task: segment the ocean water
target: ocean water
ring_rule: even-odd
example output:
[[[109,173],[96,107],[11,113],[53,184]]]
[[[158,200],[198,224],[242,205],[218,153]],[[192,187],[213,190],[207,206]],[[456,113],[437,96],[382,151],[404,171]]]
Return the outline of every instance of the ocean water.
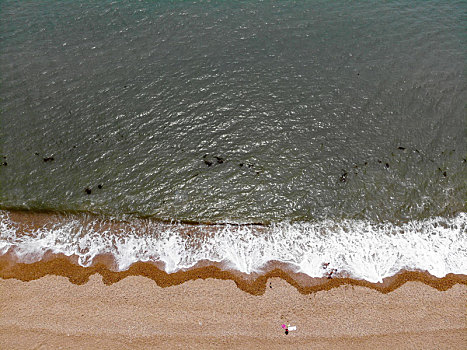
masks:
[[[327,273],[322,264],[354,277],[378,281],[403,269],[422,269],[440,277],[450,273],[467,273],[467,136],[466,111],[467,5],[465,1],[138,1],[5,1],[0,6],[0,254],[11,250],[26,261],[38,260],[48,251],[78,256],[80,264],[87,267],[98,254],[113,253],[121,270],[138,261],[162,262],[170,273],[205,260],[224,262],[226,267],[248,273],[259,271],[270,260],[282,261],[313,277]],[[30,223],[26,217],[48,213],[51,222]]]

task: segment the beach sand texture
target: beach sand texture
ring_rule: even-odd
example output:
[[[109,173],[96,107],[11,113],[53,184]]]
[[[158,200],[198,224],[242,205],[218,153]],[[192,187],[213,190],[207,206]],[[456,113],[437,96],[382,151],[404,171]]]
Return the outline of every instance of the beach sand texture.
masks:
[[[73,284],[65,277],[50,275],[27,282],[12,278],[0,279],[0,349],[465,349],[467,345],[466,312],[467,285],[461,282],[446,290],[438,290],[419,281],[409,281],[387,294],[363,286],[343,285],[332,289],[303,294],[281,278],[269,278],[263,295],[253,295],[238,288],[233,280],[197,279],[169,287],[161,287],[151,279],[140,276],[130,276],[111,284],[104,284],[100,274],[92,274],[86,284]],[[281,325],[287,323],[298,328],[286,335]]]

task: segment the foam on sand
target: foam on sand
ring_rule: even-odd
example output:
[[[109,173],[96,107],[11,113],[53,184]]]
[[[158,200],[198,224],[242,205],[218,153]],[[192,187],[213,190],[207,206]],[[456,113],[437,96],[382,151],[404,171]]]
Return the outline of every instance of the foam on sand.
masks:
[[[202,260],[224,263],[226,269],[233,269],[245,273],[261,272],[269,261],[286,262],[294,272],[304,273],[311,277],[323,277],[334,271],[338,275],[375,282],[380,282],[402,270],[424,270],[437,277],[443,277],[450,273],[467,275],[467,213],[461,213],[451,218],[438,217],[396,225],[391,223],[377,224],[361,220],[323,221],[311,223],[280,223],[267,226],[222,224],[216,225],[193,225],[157,222],[138,219],[125,223],[75,215],[67,215],[47,223],[33,226],[24,225],[13,217],[10,212],[0,210],[0,255],[13,252],[20,261],[30,263],[38,261],[48,252],[70,256],[77,255],[80,266],[90,266],[94,258],[102,254],[113,254],[119,271],[127,270],[134,262],[162,262],[169,273],[192,267]]]

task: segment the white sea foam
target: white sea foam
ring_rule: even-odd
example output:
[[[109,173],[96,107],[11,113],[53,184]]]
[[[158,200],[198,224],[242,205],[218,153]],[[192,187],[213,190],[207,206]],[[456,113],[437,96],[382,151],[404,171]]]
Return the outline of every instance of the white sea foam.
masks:
[[[452,218],[434,218],[397,225],[388,223],[376,224],[361,220],[325,221],[313,223],[282,223],[263,228],[253,225],[228,225],[210,226],[204,234],[188,236],[182,233],[188,225],[155,223],[148,222],[136,225],[130,224],[121,233],[104,229],[96,229],[96,223],[85,225],[82,220],[71,219],[47,228],[43,227],[20,233],[17,224],[10,219],[7,212],[0,212],[0,254],[4,254],[11,248],[21,261],[30,262],[39,260],[48,251],[68,255],[78,255],[81,266],[89,266],[96,255],[107,253],[114,254],[119,270],[124,270],[137,261],[163,262],[168,273],[191,267],[202,260],[225,263],[227,268],[235,269],[245,273],[260,272],[267,262],[274,260],[288,263],[297,272],[301,272],[313,277],[322,277],[332,269],[354,278],[375,282],[379,282],[403,269],[412,270],[425,270],[437,277],[442,277],[449,273],[467,274],[467,213],[462,213]],[[203,233],[202,225],[198,230]],[[325,263],[330,265],[323,269]]]

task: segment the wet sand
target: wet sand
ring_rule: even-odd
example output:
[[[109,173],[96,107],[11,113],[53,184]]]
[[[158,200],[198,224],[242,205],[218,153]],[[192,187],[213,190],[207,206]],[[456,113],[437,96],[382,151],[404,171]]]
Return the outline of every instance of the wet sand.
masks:
[[[174,275],[151,275],[156,269],[144,264],[136,265],[131,271],[120,275],[97,265],[86,270],[57,257],[48,261],[34,264],[12,264],[0,259],[0,349],[224,349],[229,348],[250,349],[465,349],[467,344],[466,307],[467,285],[465,276],[453,275],[440,280],[421,273],[403,273],[379,286],[346,279],[332,279],[304,288],[300,287],[295,278],[282,271],[283,276],[275,277],[273,272],[268,277],[242,283],[240,277],[229,279],[228,273],[207,267]],[[281,327],[283,323],[298,327],[287,335]]]

